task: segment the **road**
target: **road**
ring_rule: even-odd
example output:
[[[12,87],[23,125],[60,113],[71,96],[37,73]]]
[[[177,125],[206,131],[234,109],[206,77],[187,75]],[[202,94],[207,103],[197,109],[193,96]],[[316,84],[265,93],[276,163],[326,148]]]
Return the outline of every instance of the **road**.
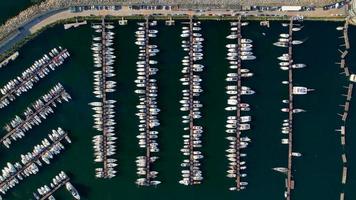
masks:
[[[27,22],[20,28],[19,28],[17,32],[16,32],[10,37],[2,43],[0,45],[0,54],[2,54],[13,47],[15,44],[19,42],[32,33],[30,30],[38,24],[42,22],[46,21],[46,19],[59,13],[63,12],[63,10],[56,10],[58,11],[53,11],[45,13]]]
[[[123,6],[121,10],[93,10],[73,13],[66,9],[48,12],[37,17],[29,21],[19,28],[17,33],[15,33],[1,44],[0,45],[0,54],[3,54],[18,42],[25,38],[27,36],[34,33],[48,25],[53,23],[57,21],[75,17],[98,16],[103,16],[107,15],[116,16],[147,15],[159,14],[164,16],[171,15],[184,15],[211,16],[236,15],[237,14],[246,15],[261,16],[261,14],[268,15],[282,16],[284,15],[291,16],[302,15],[306,17],[321,17],[346,16],[347,13],[345,9],[336,9],[325,11],[318,7],[315,11],[293,12],[271,11],[258,12],[258,11],[233,12],[225,10],[216,9],[208,11],[200,12],[185,10],[132,10],[127,6]]]

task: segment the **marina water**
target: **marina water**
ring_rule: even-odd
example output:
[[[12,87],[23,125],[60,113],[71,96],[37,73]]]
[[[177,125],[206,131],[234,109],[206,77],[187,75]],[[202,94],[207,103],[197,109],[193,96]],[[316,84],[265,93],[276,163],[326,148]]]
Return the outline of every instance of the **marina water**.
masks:
[[[280,123],[285,116],[280,110],[283,98],[288,94],[288,90],[280,82],[287,79],[287,73],[279,69],[277,57],[281,55],[283,50],[271,44],[278,39],[278,34],[284,30],[280,22],[272,22],[270,28],[260,27],[258,22],[252,22],[242,29],[244,36],[254,41],[254,53],[258,58],[247,63],[256,76],[244,81],[257,92],[254,96],[244,98],[251,105],[253,120],[250,135],[252,142],[247,149],[247,170],[249,186],[243,192],[233,192],[227,191],[232,182],[226,177],[227,161],[225,153],[228,143],[225,138],[226,103],[225,80],[228,69],[225,46],[229,41],[225,38],[229,33],[230,23],[223,21],[202,21],[202,32],[204,39],[204,70],[201,74],[203,92],[200,98],[203,105],[201,122],[204,128],[202,153],[206,156],[202,162],[202,169],[205,178],[202,185],[187,187],[178,184],[181,169],[180,164],[183,157],[179,151],[183,143],[183,126],[181,122],[180,100],[182,87],[179,81],[181,77],[181,63],[184,53],[180,45],[181,24],[177,21],[175,26],[165,26],[163,21],[159,22],[156,43],[160,51],[157,56],[159,72],[157,76],[158,90],[158,107],[162,109],[158,116],[161,124],[159,128],[160,160],[156,162],[155,169],[160,172],[161,185],[154,187],[139,187],[134,183],[136,179],[135,157],[140,155],[136,137],[138,121],[135,115],[138,100],[135,94],[136,62],[138,50],[134,43],[135,39],[134,33],[137,29],[136,21],[129,21],[127,26],[116,26],[114,44],[116,59],[115,63],[117,90],[114,94],[118,102],[116,108],[116,128],[118,135],[117,149],[118,169],[117,177],[110,180],[96,179],[94,175],[93,153],[91,139],[97,133],[92,127],[92,113],[87,103],[95,101],[92,91],[93,58],[90,48],[93,32],[89,25],[65,31],[62,24],[46,31],[20,49],[20,55],[17,60],[0,70],[0,86],[19,74],[33,62],[51,49],[60,45],[71,53],[71,58],[62,66],[42,80],[29,92],[24,94],[8,106],[0,111],[0,126],[4,125],[57,83],[60,82],[72,96],[72,102],[59,105],[55,113],[38,126],[29,131],[24,139],[13,144],[11,149],[0,148],[0,166],[19,160],[21,154],[27,152],[53,129],[60,126],[67,131],[72,140],[72,144],[48,166],[44,166],[38,174],[30,177],[8,192],[6,199],[30,199],[35,188],[50,182],[51,178],[62,170],[68,174],[83,198],[92,200],[105,199],[203,199],[244,199],[248,200],[269,199],[274,200],[283,199],[284,184],[284,176],[271,168],[287,165],[287,146],[281,144]],[[341,23],[331,22],[303,22],[304,27],[302,31],[296,33],[295,37],[306,42],[294,47],[295,62],[307,64],[307,67],[294,73],[294,84],[316,89],[309,95],[295,98],[296,107],[306,109],[307,113],[296,114],[294,126],[294,150],[303,153],[302,157],[294,159],[294,178],[296,183],[292,199],[303,200],[316,199],[331,200],[338,199],[341,188],[341,173],[342,167],[340,137],[334,130],[340,125],[341,121],[337,113],[341,111],[343,86],[349,83],[340,74],[339,66],[335,65],[339,57],[338,49],[343,40],[337,38],[342,34],[335,29]],[[345,194],[347,199],[356,199],[356,193],[352,186],[356,177],[355,146],[356,137],[352,133],[356,131],[356,119],[351,111],[347,127],[347,146],[349,171]],[[352,65],[356,58],[353,48],[356,43],[356,29],[350,26],[351,54],[348,61],[351,70],[356,70]],[[54,195],[59,199],[70,199],[69,193],[62,189]]]

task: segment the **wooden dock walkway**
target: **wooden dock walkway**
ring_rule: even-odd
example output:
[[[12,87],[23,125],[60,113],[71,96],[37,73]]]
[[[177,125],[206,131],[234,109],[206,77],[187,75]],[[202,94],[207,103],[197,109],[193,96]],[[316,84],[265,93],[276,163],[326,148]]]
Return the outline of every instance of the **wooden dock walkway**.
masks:
[[[350,101],[351,101],[353,89],[353,85],[354,84],[350,83],[347,88],[348,88],[347,95],[347,99],[345,100]]]
[[[68,177],[62,181],[60,182],[62,183],[60,183],[53,188],[51,188],[51,190],[40,198],[40,200],[46,200],[54,193],[68,182],[71,180]]]
[[[165,25],[170,26],[174,26],[175,25],[175,21],[173,20],[171,16],[170,15],[169,20],[168,18],[165,22]]]
[[[77,19],[75,23],[72,23],[64,24],[64,28],[65,30],[69,29],[73,27],[74,28],[78,27],[82,25],[86,25],[87,23],[87,21],[86,20],[81,22],[77,22],[79,21]]]
[[[193,78],[194,74],[193,69],[194,62],[193,57],[193,45],[194,41],[193,32],[193,16],[190,16],[189,21],[189,69],[188,67],[189,73],[189,136],[190,134],[189,141],[189,148],[190,153],[189,162],[189,180],[190,184],[193,184],[194,180],[193,179],[194,173],[193,175],[194,167],[194,158],[193,154],[194,148],[193,144],[194,142],[194,131],[193,129],[195,125],[194,126],[193,107],[194,100],[193,91]]]
[[[347,20],[346,20],[344,25],[343,34],[343,35],[345,46],[346,49],[350,49],[350,45],[349,41],[348,32],[349,21]]]
[[[119,20],[119,24],[120,26],[127,25],[128,21],[129,20],[124,19],[124,17],[123,17]]]
[[[236,127],[236,174],[236,185],[237,191],[240,191],[241,187],[240,160],[240,140],[241,132],[240,128],[241,124],[241,105],[240,107],[241,101],[241,94],[242,90],[241,79],[241,61],[242,63],[241,54],[241,41],[242,37],[241,32],[241,17],[238,18],[237,35],[237,50],[238,54],[237,61],[237,78],[238,76],[237,83],[237,103],[236,118],[237,122]]]
[[[294,182],[292,173],[292,169],[293,165],[292,164],[293,142],[293,108],[294,110],[293,103],[293,70],[292,66],[293,60],[292,61],[293,51],[293,43],[292,45],[293,37],[293,19],[291,19],[289,25],[289,45],[288,49],[289,61],[288,79],[289,85],[288,83],[289,89],[289,105],[288,120],[289,124],[288,139],[288,167],[286,183],[287,190],[286,191],[286,200],[290,200],[291,198],[291,192],[294,188]]]
[[[18,85],[16,85],[13,89],[9,90],[6,94],[0,97],[0,102],[7,98],[11,96],[15,96],[15,91],[16,91],[27,83],[31,80],[35,78],[35,77],[39,75],[37,73],[47,67],[51,64],[52,64],[58,61],[61,56],[67,52],[67,49],[63,49],[65,50],[60,51],[60,53],[51,59],[51,60],[44,64],[40,67],[39,67],[29,75],[23,79],[22,78],[22,82]]]
[[[347,89],[347,94],[342,94],[342,96],[346,97],[345,102],[344,104],[339,106],[343,107],[343,112],[342,114],[338,114],[341,118],[342,124],[339,129],[335,130],[339,132],[340,132],[340,144],[343,150],[342,151],[341,157],[343,168],[342,166],[341,181],[342,186],[344,189],[346,182],[347,184],[347,174],[348,170],[347,166],[346,141],[346,124],[348,116],[350,109],[353,90],[353,83],[349,83],[349,85],[343,87]],[[343,74],[347,80],[349,80],[350,72],[348,67],[346,64],[346,58],[347,58],[350,47],[349,39],[348,34],[348,30],[349,22],[347,17],[343,29],[343,34],[342,36],[344,44],[340,45],[340,46],[344,46],[346,48],[343,50],[339,50],[340,54],[341,52],[340,58],[341,62],[336,64],[340,64],[340,67],[343,71],[339,74]],[[344,191],[341,191],[340,194],[339,198],[340,200],[344,200],[345,199],[345,195]]]
[[[102,71],[103,90],[102,97],[102,108],[103,110],[102,115],[103,123],[102,140],[103,170],[103,175],[104,179],[109,177],[108,170],[108,158],[107,154],[108,148],[107,141],[108,143],[108,135],[109,133],[105,126],[107,118],[105,115],[106,115],[108,109],[106,105],[107,105],[107,101],[106,86],[107,86],[106,81],[106,77],[107,69],[106,54],[107,48],[106,43],[107,41],[106,24],[104,16],[101,21],[101,30],[102,28],[101,35],[101,44],[102,50],[99,52],[101,53]]]
[[[348,52],[346,49],[344,52],[340,52],[343,53],[341,55],[342,60],[343,59],[347,56]]]
[[[10,61],[14,61],[19,55],[19,52],[17,51],[11,55],[4,60],[0,63],[0,68],[1,68],[7,65]]]
[[[145,90],[145,102],[146,108],[150,108],[150,103],[151,101],[149,95],[150,85],[149,87],[150,71],[150,67],[149,60],[150,62],[149,47],[150,42],[149,31],[149,16],[146,16],[145,27],[145,78],[146,85]],[[150,157],[151,159],[150,144],[150,126],[149,117],[151,116],[150,109],[147,109],[146,112],[147,112],[146,119],[146,164],[145,168],[146,172],[146,180],[149,181],[151,180],[151,164]]]
[[[337,114],[340,116],[342,121],[345,122],[346,122],[348,115],[349,109],[350,111],[350,106],[352,97],[353,89],[353,85],[352,83],[348,83],[350,84],[346,87],[344,88],[347,88],[347,94],[343,94],[346,98],[344,105],[340,105],[345,109],[343,109],[343,113],[341,114]]]
[[[7,133],[0,139],[0,143],[3,143],[3,141],[10,137],[20,128],[26,124],[34,118],[40,113],[44,110],[48,108],[48,106],[49,106],[53,103],[58,99],[62,97],[62,93],[66,91],[64,89],[63,87],[59,93],[55,96],[53,96],[51,100],[47,102],[39,109],[38,109],[30,115],[24,120],[20,123],[14,128]]]
[[[345,68],[345,59],[341,59],[341,61],[342,62],[338,63],[335,64],[339,64],[341,69]]]
[[[58,138],[54,141],[48,146],[43,149],[43,151],[36,156],[34,157],[24,165],[23,165],[21,169],[17,170],[15,173],[8,177],[4,180],[0,182],[0,188],[2,187],[13,179],[17,177],[18,176],[22,176],[21,174],[31,165],[37,161],[35,160],[39,160],[41,156],[47,153],[48,153],[49,150],[60,142],[67,137],[67,133],[66,133],[62,135],[62,136]]]

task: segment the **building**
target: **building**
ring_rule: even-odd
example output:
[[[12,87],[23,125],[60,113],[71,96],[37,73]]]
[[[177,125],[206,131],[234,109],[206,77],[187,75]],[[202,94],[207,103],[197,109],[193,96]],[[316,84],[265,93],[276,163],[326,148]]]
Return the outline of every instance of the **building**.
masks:
[[[300,6],[281,6],[281,11],[286,11],[284,12],[293,11],[301,11],[302,9],[302,7]]]

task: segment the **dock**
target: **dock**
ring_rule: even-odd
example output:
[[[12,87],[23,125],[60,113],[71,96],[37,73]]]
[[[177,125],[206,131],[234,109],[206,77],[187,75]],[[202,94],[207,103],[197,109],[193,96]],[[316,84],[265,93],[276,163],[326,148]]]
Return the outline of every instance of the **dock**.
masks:
[[[58,144],[64,139],[66,139],[66,137],[68,137],[67,133],[64,133],[64,134],[55,140],[49,145],[42,150],[42,152],[41,152],[35,156],[29,161],[14,173],[10,176],[6,178],[2,181],[0,183],[0,188],[5,187],[3,186],[9,183],[9,182],[19,176],[22,176],[23,172],[33,164],[35,164],[41,157],[49,152],[52,148]]]
[[[339,64],[341,69],[345,68],[345,59],[342,58],[340,63],[335,63],[338,64]]]
[[[345,76],[348,76],[346,77],[350,76],[349,68],[347,67],[345,67],[344,70],[343,74],[345,74]]]
[[[51,190],[41,197],[40,200],[46,200],[54,193],[68,182],[70,181],[69,177],[68,177],[63,180],[57,185],[53,188],[51,188]]]
[[[147,15],[144,22],[137,22],[138,28],[136,32],[135,31],[136,40],[135,44],[139,46],[139,51],[137,65],[137,79],[135,80],[137,88],[134,93],[138,94],[139,103],[136,107],[138,111],[137,115],[139,119],[138,130],[139,128],[138,143],[139,147],[143,151],[141,155],[136,157],[137,173],[138,177],[135,183],[140,186],[156,186],[162,182],[154,179],[160,174],[154,170],[154,163],[158,158],[159,148],[157,140],[159,132],[156,128],[160,125],[157,115],[159,114],[160,110],[157,105],[158,87],[156,81],[155,76],[159,70],[158,68],[154,67],[159,62],[150,58],[156,56],[159,51],[158,47],[151,40],[151,38],[157,37],[158,30],[151,28],[157,25],[157,21],[153,20],[150,20],[151,17]]]
[[[192,185],[194,181],[192,178],[193,178],[194,164],[194,160],[193,156],[194,148],[193,146],[194,136],[193,137],[194,131],[193,131],[195,124],[194,126],[193,109],[193,103],[194,99],[193,94],[193,75],[194,77],[193,68],[193,63],[194,65],[193,56],[193,44],[194,40],[193,35],[193,16],[190,16],[189,23],[189,136],[190,134],[189,141],[189,148],[190,153],[189,160],[189,177],[189,181]]]
[[[342,160],[345,165],[347,162],[346,154],[344,152],[342,155]]]
[[[346,122],[348,116],[349,108],[350,110],[351,101],[353,90],[353,84],[351,83],[349,83],[349,85],[345,87],[347,90],[347,94],[344,94],[342,95],[346,97],[344,105],[340,105],[345,109],[343,109],[343,113],[341,114],[337,114],[342,118],[340,119],[344,122]]]
[[[346,137],[345,130],[345,126],[341,126],[340,129],[335,130],[339,132],[340,132],[340,141],[342,146],[344,147],[346,143],[345,138]],[[346,154],[344,153],[343,152],[342,157],[343,163],[346,163]]]
[[[173,17],[169,17],[169,19],[165,21],[165,25],[170,26],[171,26],[175,25],[175,21],[171,18]]]
[[[347,173],[348,169],[347,166],[346,135],[346,125],[348,117],[348,114],[350,110],[352,96],[353,90],[353,84],[351,81],[348,85],[343,87],[347,90],[346,94],[342,94],[345,98],[344,104],[340,105],[343,109],[341,115],[339,112],[338,114],[341,118],[342,125],[336,131],[341,133],[340,134],[340,145],[342,149],[341,157],[343,168],[342,166],[341,179],[342,190],[344,190],[345,186],[347,183]],[[342,46],[346,49],[342,50],[339,49],[340,54],[341,52],[340,59],[340,67],[342,71],[340,74],[342,74],[349,82],[350,71],[346,63],[346,61],[350,47],[348,34],[348,30],[349,22],[347,17],[344,24],[342,36],[339,38],[343,38],[343,42]],[[340,200],[344,200],[345,199],[345,195],[344,191],[341,191],[340,194],[339,198]]]
[[[81,22],[77,22],[79,21],[77,19],[75,23],[72,23],[64,24],[64,28],[65,30],[69,29],[73,27],[74,28],[76,28],[80,26],[88,24],[87,23],[87,21],[86,20]]]
[[[129,20],[124,19],[124,17],[122,17],[119,21],[119,25],[123,26],[121,25],[127,25],[128,21]]]
[[[349,41],[348,32],[349,21],[347,20],[345,20],[344,29],[343,27],[343,32],[344,44],[346,49],[350,49],[350,45]]]
[[[18,133],[18,131],[25,132],[25,131],[28,126],[33,124],[33,120],[39,121],[37,120],[41,118],[37,116],[40,115],[43,119],[43,113],[41,112],[44,112],[50,108],[55,105],[56,101],[58,102],[60,101],[61,103],[61,98],[68,95],[69,99],[70,97],[68,93],[67,93],[63,87],[59,84],[60,85],[57,85],[40,99],[36,101],[35,102],[35,103],[43,99],[43,101],[46,97],[47,101],[40,107],[33,106],[36,104],[32,104],[35,111],[31,111],[33,112],[25,117],[27,118],[23,120],[15,127],[14,127],[5,134],[0,140],[0,142],[4,144],[4,141],[11,138],[16,138],[18,137],[13,135]],[[29,112],[27,111],[32,109],[29,106],[25,111],[24,113]],[[51,95],[54,90],[57,93],[53,96]],[[51,96],[50,100],[47,96]],[[61,87],[57,89],[56,88],[56,87]]]
[[[236,118],[237,122],[236,131],[236,156],[237,160],[236,164],[236,185],[237,191],[241,191],[241,176],[240,171],[241,173],[240,164],[240,143],[241,137],[240,139],[241,133],[240,127],[241,121],[241,105],[240,107],[241,99],[242,86],[241,81],[241,64],[242,60],[241,58],[241,54],[239,54],[237,60],[237,78],[238,76],[237,85],[237,103]],[[241,32],[241,19],[239,16],[238,20],[237,33],[237,52],[241,53],[241,41],[242,37]]]
[[[150,133],[151,129],[150,122],[149,118],[146,117],[145,124],[146,122],[146,164],[145,168],[146,172],[146,179],[150,184],[151,178],[151,155],[150,146],[151,148],[150,142],[151,144],[150,137]],[[146,83],[149,83],[150,75],[150,52],[149,47],[150,43],[149,30],[149,16],[146,16],[145,27],[145,39],[146,37],[145,44],[145,77]],[[150,88],[149,84],[146,84],[145,91],[145,102],[146,108],[150,108],[150,104],[151,100],[149,96],[150,91],[149,93]],[[150,109],[147,109],[147,116],[150,116],[151,116],[151,112]]]
[[[342,60],[343,59],[347,56],[348,52],[346,49],[344,52],[340,52],[343,53],[341,55]]]
[[[56,191],[60,189],[61,187],[66,186],[66,190],[72,194],[74,200],[75,199],[80,199],[80,196],[76,188],[71,184],[69,176],[64,172],[62,170],[60,173],[53,177],[51,181],[49,186],[47,185],[40,186],[34,193],[33,191],[33,195],[35,199],[40,200],[55,199],[53,195]]]
[[[112,46],[113,45],[114,33],[109,30],[114,28],[111,22],[106,22],[104,17],[102,17],[101,22],[97,24],[92,24],[92,28],[94,28],[97,35],[93,37],[93,46],[92,46],[94,62],[94,66],[97,70],[94,71],[94,91],[95,97],[98,101],[90,103],[95,113],[94,118],[94,128],[101,133],[93,137],[94,149],[94,161],[103,165],[101,167],[96,169],[96,178],[110,178],[114,177],[116,172],[113,168],[116,166],[115,159],[110,159],[115,153],[115,142],[116,138],[114,138],[115,132],[114,122],[115,112],[115,100],[109,99],[108,94],[115,91],[116,82],[110,78],[115,76],[113,65],[115,58]]]
[[[289,102],[288,119],[289,123],[288,140],[288,161],[286,185],[287,190],[286,191],[286,200],[290,200],[291,198],[291,192],[294,188],[294,182],[292,173],[292,169],[293,165],[292,164],[293,142],[293,111],[294,107],[293,103],[293,70],[292,66],[293,60],[292,61],[293,51],[293,43],[292,45],[293,37],[293,19],[291,19],[289,25],[289,38],[288,53],[290,60],[289,59],[288,79],[289,85],[288,83],[289,89]]]
[[[19,55],[19,52],[17,51],[11,55],[4,60],[0,63],[0,68],[1,68],[7,65],[10,61],[14,61]]]
[[[201,148],[201,142],[200,138],[203,131],[203,127],[196,124],[196,119],[200,118],[200,113],[199,108],[201,104],[198,98],[202,91],[200,85],[201,80],[199,74],[202,70],[202,65],[198,63],[203,59],[203,55],[198,55],[200,51],[196,52],[199,48],[202,52],[202,47],[194,47],[201,43],[200,25],[200,21],[194,21],[194,16],[189,16],[189,22],[181,22],[184,24],[181,37],[183,38],[182,43],[184,45],[183,49],[186,53],[182,61],[183,62],[184,60],[182,73],[183,77],[181,80],[184,88],[182,92],[183,97],[182,100],[183,101],[181,109],[184,113],[185,119],[182,123],[188,126],[184,127],[185,134],[184,132],[183,146],[182,151],[185,159],[182,164],[184,171],[182,169],[182,178],[178,183],[185,185],[194,185],[201,184],[203,177],[199,161],[203,156],[197,148]],[[195,69],[200,69],[201,69],[195,72]]]
[[[24,76],[23,74],[21,77],[21,82],[15,85],[3,95],[0,98],[0,102],[8,101],[12,101],[18,96],[25,91],[30,90],[25,86],[30,83],[29,82],[33,83],[38,82],[40,78],[44,78],[45,75],[39,77],[39,73],[40,73],[49,67],[54,71],[55,67],[61,65],[65,58],[67,58],[63,56],[68,53],[67,49],[63,49],[55,56],[50,60],[39,67],[38,67],[33,71],[31,73]],[[18,81],[18,79],[17,78],[12,80],[7,83],[8,84],[11,82]],[[28,68],[24,71],[30,71],[30,68]],[[3,106],[4,108],[7,104]],[[0,108],[2,108],[1,105]]]
[[[253,76],[253,73],[244,64],[245,61],[251,61],[256,59],[256,57],[253,53],[253,40],[243,37],[242,32],[242,27],[248,25],[248,22],[242,22],[241,16],[238,16],[236,20],[230,22],[230,34],[225,37],[230,41],[226,46],[227,50],[227,59],[229,63],[229,69],[226,80],[227,84],[226,89],[226,94],[228,95],[227,102],[227,107],[224,108],[228,113],[226,124],[226,132],[229,136],[225,138],[230,142],[227,150],[226,148],[227,155],[226,156],[229,163],[227,171],[227,177],[233,179],[233,186],[228,188],[231,191],[240,191],[246,189],[248,182],[245,177],[247,176],[246,165],[247,160],[243,159],[248,155],[243,149],[247,148],[251,140],[244,132],[250,130],[252,118],[250,115],[243,115],[251,110],[250,105],[244,102],[244,95],[252,95],[256,92],[249,87],[243,85],[243,80]]]
[[[106,89],[106,81],[107,83],[106,76],[107,67],[106,60],[106,53],[107,49],[106,44],[106,26],[105,19],[103,16],[101,23],[101,31],[102,29],[101,36],[101,46],[102,48],[101,52],[102,64],[102,71],[103,77],[102,75],[103,87],[103,94],[102,101],[103,107],[102,105],[103,111],[103,124],[107,123],[105,115],[106,112],[107,114],[107,107],[104,105],[107,105],[107,95],[105,91]],[[107,145],[108,139],[107,135],[108,135],[107,129],[103,126],[102,136],[103,140],[102,138],[103,166],[103,176],[104,178],[108,177],[108,164],[107,159],[108,159],[107,155],[108,151],[108,147]]]
[[[346,98],[347,101],[351,101],[353,89],[353,85],[354,84],[350,83],[347,88],[348,89],[347,94],[347,100]]]
[[[345,165],[343,168],[342,175],[342,179],[341,183],[344,184],[346,184],[347,172],[347,168]]]
[[[260,21],[260,26],[264,26],[268,28],[270,28],[270,23],[267,19],[266,21]]]

